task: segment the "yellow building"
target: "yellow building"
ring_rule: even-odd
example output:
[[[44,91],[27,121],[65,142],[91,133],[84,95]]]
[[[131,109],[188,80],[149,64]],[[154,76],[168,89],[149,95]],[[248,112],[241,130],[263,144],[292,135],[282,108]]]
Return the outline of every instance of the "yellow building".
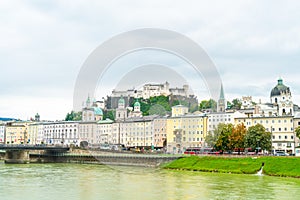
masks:
[[[21,122],[16,122],[8,123],[6,127],[6,134],[5,138],[6,144],[26,144],[29,142],[28,139],[28,126],[34,122],[30,121],[19,121]]]
[[[43,135],[43,124],[41,123],[32,123],[34,124],[30,124],[28,125],[28,129],[27,140],[28,144],[41,144],[42,139]]]
[[[22,144],[26,143],[27,126],[19,124],[15,124],[13,125],[11,124],[6,126],[6,135],[5,140],[7,144]]]
[[[268,131],[272,133],[272,147],[273,153],[279,151],[283,151],[287,153],[294,153],[295,147],[294,121],[293,116],[271,116],[269,117],[260,117],[240,118],[236,118],[235,121],[235,125],[242,123],[246,126],[247,129],[252,126],[259,124],[263,125],[266,129],[266,131]]]
[[[176,116],[176,117],[172,117],[167,119],[167,152],[172,153],[183,153],[187,148],[192,147],[204,147],[205,139],[207,132],[207,117],[204,115],[186,115]]]

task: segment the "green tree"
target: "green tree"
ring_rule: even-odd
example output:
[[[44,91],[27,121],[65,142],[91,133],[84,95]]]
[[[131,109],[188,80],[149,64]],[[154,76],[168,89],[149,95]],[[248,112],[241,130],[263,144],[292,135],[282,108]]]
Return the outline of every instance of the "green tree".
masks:
[[[109,119],[114,120],[115,120],[115,110],[106,110],[108,111],[104,111],[103,116],[103,120]]]
[[[297,137],[300,138],[300,126],[296,128],[295,131]]]
[[[215,146],[216,150],[221,150],[222,152],[225,151],[230,150],[229,142],[229,138],[232,133],[234,126],[233,124],[224,124],[221,130],[221,132],[219,136]]]
[[[205,100],[201,101],[199,106],[199,110],[207,109],[211,109],[215,110],[217,106],[217,102],[215,100],[211,99],[209,100]]]
[[[237,99],[233,99],[232,102],[232,108],[237,109],[241,109],[242,103],[240,99],[236,98]]]
[[[77,112],[71,111],[69,114],[68,112],[65,118],[65,121],[81,121],[82,119],[82,112]]]
[[[245,146],[254,149],[260,148],[263,150],[267,150],[267,151],[271,150],[272,145],[271,138],[271,133],[266,131],[266,130],[261,124],[257,124],[257,125],[250,127],[249,128],[245,137]]]

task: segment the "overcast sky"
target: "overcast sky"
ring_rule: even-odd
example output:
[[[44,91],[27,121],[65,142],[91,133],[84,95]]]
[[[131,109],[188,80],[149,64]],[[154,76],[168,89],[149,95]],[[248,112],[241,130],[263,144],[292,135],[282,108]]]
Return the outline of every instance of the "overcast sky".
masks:
[[[300,81],[298,77],[300,73],[300,2],[283,0],[258,1],[201,1],[197,0],[193,1],[160,0],[144,1],[138,0],[100,1],[74,0],[70,1],[12,0],[0,0],[0,64],[1,68],[0,79],[1,88],[0,99],[0,117],[12,117],[26,119],[34,116],[36,112],[40,113],[42,119],[63,119],[67,112],[71,111],[73,106],[73,93],[75,81],[81,66],[92,51],[111,37],[124,32],[140,28],[159,28],[172,30],[187,36],[204,48],[215,64],[223,81],[226,98],[230,100],[245,95],[252,95],[255,100],[268,101],[271,89],[276,85],[278,77],[282,77],[286,85],[291,87],[294,102],[300,105]],[[97,99],[106,94],[115,83],[107,84],[107,91],[97,92]],[[199,95],[199,101],[208,97],[204,95]],[[123,77],[115,77],[121,80]],[[197,92],[198,88],[193,87]]]

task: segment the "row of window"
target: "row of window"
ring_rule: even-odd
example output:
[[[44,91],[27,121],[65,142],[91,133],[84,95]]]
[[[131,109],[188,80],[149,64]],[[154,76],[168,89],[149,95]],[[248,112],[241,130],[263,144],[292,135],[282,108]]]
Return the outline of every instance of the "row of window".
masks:
[[[196,142],[197,141],[198,142],[203,141],[203,138],[188,138],[188,141],[191,142]],[[186,142],[187,141],[186,137],[184,137],[182,138],[183,142]],[[173,140],[173,142],[176,142],[178,140],[175,140],[179,138],[174,137]]]
[[[286,141],[288,138],[288,137],[286,134],[283,138],[280,134],[278,137],[279,140],[284,138]],[[275,140],[276,138],[275,134],[274,136],[273,134],[272,139]],[[293,140],[294,138],[293,134],[291,137],[290,135],[290,139]]]

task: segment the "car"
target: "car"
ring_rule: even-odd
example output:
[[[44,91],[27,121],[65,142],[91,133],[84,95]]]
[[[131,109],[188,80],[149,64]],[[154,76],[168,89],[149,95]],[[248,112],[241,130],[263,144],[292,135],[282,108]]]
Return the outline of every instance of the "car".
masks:
[[[288,156],[290,155],[284,152],[277,152],[276,151],[275,156]]]

